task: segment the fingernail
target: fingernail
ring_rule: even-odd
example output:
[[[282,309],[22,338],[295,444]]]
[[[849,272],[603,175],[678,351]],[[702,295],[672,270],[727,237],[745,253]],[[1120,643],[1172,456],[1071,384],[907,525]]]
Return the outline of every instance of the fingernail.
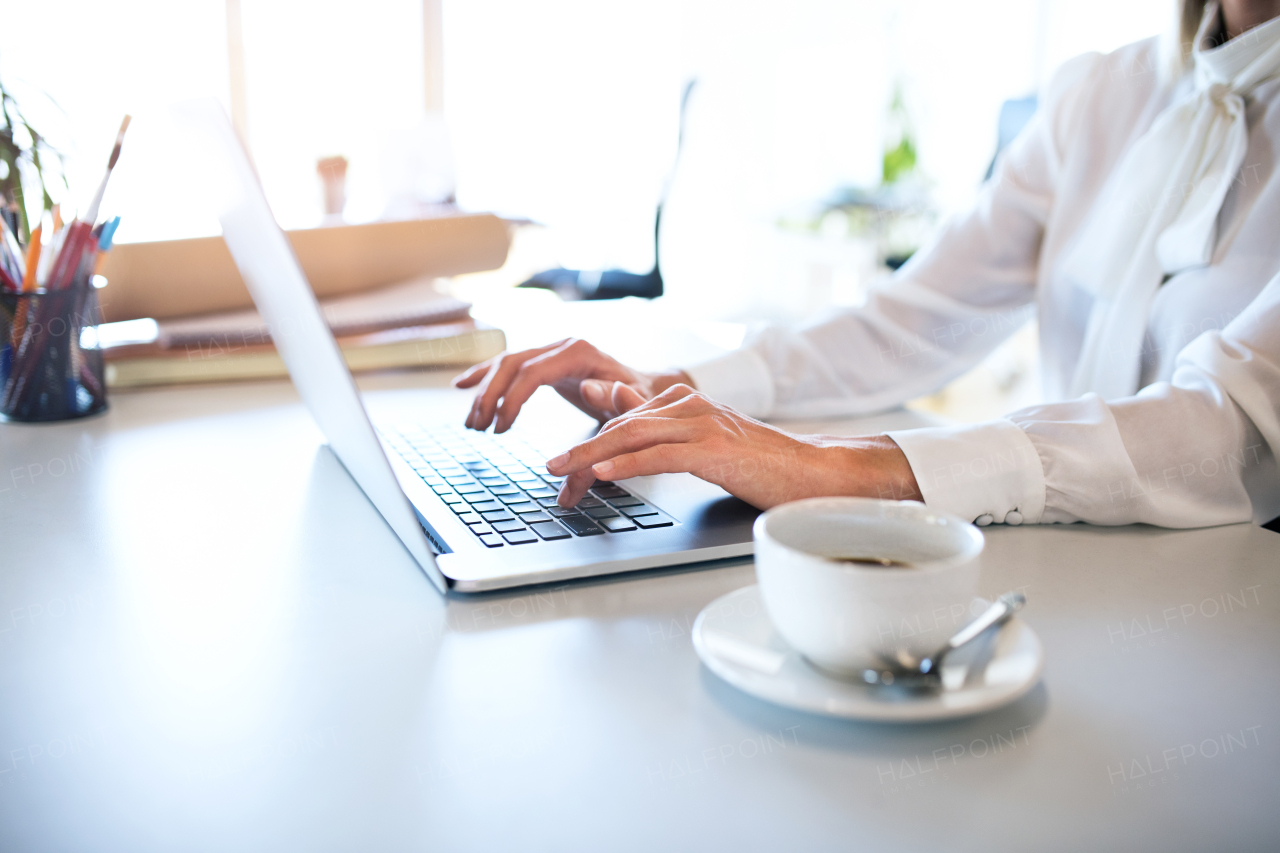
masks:
[[[607,460],[593,466],[594,473],[598,476],[604,476],[612,473],[616,467],[614,462],[611,460]]]
[[[569,454],[566,453],[549,460],[546,464],[546,468],[550,473],[555,474],[556,470],[567,464],[569,460]]]

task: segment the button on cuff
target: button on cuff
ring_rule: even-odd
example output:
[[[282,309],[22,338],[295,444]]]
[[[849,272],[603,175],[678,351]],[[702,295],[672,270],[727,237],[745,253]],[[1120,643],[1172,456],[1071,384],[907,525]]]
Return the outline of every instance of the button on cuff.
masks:
[[[975,520],[988,515],[988,524],[1004,519],[1015,507],[1024,523],[1037,523],[1043,513],[1046,488],[1041,461],[1035,447],[1022,429],[1006,418],[985,423],[888,432],[907,458],[926,505],[938,510]]]

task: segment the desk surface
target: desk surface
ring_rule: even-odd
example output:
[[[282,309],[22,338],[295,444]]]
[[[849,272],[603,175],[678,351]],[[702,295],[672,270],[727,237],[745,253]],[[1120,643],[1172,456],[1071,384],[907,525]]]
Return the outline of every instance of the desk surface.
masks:
[[[334,459],[286,382],[119,394],[104,417],[51,426],[0,426],[0,850],[1027,850],[1260,850],[1280,839],[1280,536],[1249,525],[1190,531],[1064,527],[988,529],[981,591],[1026,590],[1026,619],[1043,639],[1049,659],[1043,684],[1012,707],[965,721],[899,727],[836,721],[771,706],[735,691],[701,667],[690,644],[689,626],[705,603],[754,580],[750,564],[446,600],[437,594]],[[363,382],[374,408],[460,405],[437,373],[373,378]],[[555,399],[543,398],[542,413],[584,429]]]

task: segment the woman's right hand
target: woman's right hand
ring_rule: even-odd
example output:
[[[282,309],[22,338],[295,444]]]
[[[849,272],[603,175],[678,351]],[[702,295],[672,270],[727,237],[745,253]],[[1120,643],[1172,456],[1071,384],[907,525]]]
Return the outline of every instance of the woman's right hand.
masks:
[[[674,384],[693,384],[685,372],[645,373],[629,368],[580,339],[566,339],[544,347],[517,352],[505,352],[473,367],[454,379],[455,388],[479,387],[465,425],[482,432],[493,422],[496,434],[508,431],[524,404],[539,386],[548,385],[581,410],[603,423],[642,404]]]

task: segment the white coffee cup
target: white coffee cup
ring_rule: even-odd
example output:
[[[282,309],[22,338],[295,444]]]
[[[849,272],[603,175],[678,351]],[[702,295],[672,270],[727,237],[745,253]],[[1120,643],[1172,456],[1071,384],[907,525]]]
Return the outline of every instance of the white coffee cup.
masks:
[[[936,511],[920,503],[856,498],[813,498],[780,505],[759,516],[754,527],[756,572],[765,608],[780,636],[816,666],[840,674],[857,674],[903,652],[918,657],[934,651],[971,619],[969,608],[976,590],[983,533],[958,517]],[[901,566],[851,562],[851,558],[897,561]]]

